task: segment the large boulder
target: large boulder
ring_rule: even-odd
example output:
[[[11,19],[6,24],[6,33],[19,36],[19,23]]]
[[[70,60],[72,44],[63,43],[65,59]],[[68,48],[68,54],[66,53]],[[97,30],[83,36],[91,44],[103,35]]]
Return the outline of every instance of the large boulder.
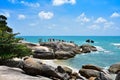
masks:
[[[114,73],[118,73],[120,70],[120,63],[116,63],[116,64],[111,65],[108,70],[110,71],[108,72]]]
[[[70,79],[69,78],[68,74],[64,72],[61,72],[57,69],[59,68],[55,68],[51,66],[44,64],[41,62],[32,58],[25,58],[23,63],[22,64],[21,69],[25,71],[27,74],[32,75],[41,75],[47,77],[53,78],[57,78],[62,80],[66,79]]]
[[[88,44],[83,44],[85,45],[81,45],[80,48],[82,53],[90,53],[92,51],[97,51],[97,48]]]
[[[67,51],[72,50],[78,47],[76,46],[78,45],[71,43],[63,42],[59,42],[57,46],[58,49],[61,50]]]
[[[54,53],[48,52],[35,52],[33,55],[34,58],[45,59],[55,59],[55,57]]]
[[[91,77],[98,77],[99,75],[99,71],[90,69],[80,69],[79,72],[82,76],[88,79]]]
[[[18,68],[14,68],[5,66],[0,66],[0,80],[53,80],[51,79],[46,77],[40,76],[39,77],[35,76],[31,76],[24,73],[24,71]]]
[[[59,50],[55,52],[55,58],[60,59],[66,59],[71,58],[75,56],[75,53],[72,51],[63,51]]]
[[[54,59],[55,57],[55,56],[52,49],[48,48],[49,47],[39,46],[35,46],[37,47],[33,47],[32,50],[34,50],[33,53],[34,53],[33,56],[34,58],[45,59]]]
[[[84,72],[84,76],[85,74],[87,79],[89,75],[91,77],[96,77],[96,79],[94,80],[112,80],[110,74],[106,71],[102,69],[104,68],[101,68],[101,67],[89,64],[87,65],[83,65],[82,68],[84,70],[81,70],[82,75]]]
[[[82,68],[85,69],[91,69],[96,70],[102,72],[103,72],[103,69],[101,67],[90,64],[86,64],[88,65],[83,65]]]
[[[35,53],[35,51],[38,52],[36,51],[43,52],[52,52],[54,51],[50,48],[43,46],[35,46],[31,48]]]

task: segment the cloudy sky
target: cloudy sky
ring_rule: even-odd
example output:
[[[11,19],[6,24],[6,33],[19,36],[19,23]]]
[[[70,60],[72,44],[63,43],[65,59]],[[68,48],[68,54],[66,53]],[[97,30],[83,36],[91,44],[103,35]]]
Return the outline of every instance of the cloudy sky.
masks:
[[[120,36],[120,0],[0,0],[0,14],[5,15],[8,19],[7,21],[9,26],[13,28],[14,32],[18,32],[22,33],[20,35],[33,35],[37,36],[40,35],[44,36],[51,35],[49,36],[56,35],[68,35],[87,36]]]

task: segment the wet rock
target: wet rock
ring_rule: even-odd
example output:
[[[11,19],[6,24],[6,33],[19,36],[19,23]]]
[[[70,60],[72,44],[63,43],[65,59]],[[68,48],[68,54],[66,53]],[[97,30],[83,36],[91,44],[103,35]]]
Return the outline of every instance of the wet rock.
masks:
[[[97,48],[88,44],[85,44],[79,47],[83,50],[80,52],[85,53],[90,53],[92,51],[97,51]]]
[[[63,67],[64,71],[70,75],[71,73],[72,75],[72,69],[68,67]]]
[[[57,66],[56,70],[61,73],[65,73],[65,71],[61,66]]]
[[[111,65],[109,69],[108,68],[109,72],[114,73],[118,73],[120,70],[120,63],[115,64]]]
[[[87,39],[86,42],[89,43],[94,43],[94,41],[93,40]]]
[[[99,75],[95,80],[113,80],[111,79],[106,75],[104,73],[100,72]]]
[[[102,68],[98,67],[100,66],[91,65],[93,64],[89,64],[87,65],[83,65],[82,68],[85,69],[91,69],[96,70],[102,72],[103,72]]]
[[[82,76],[88,79],[91,77],[98,77],[99,75],[99,71],[90,69],[80,69],[79,72]]]

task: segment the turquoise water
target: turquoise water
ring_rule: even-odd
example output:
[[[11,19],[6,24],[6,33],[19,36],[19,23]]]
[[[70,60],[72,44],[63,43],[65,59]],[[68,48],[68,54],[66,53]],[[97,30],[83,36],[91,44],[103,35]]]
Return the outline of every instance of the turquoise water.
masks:
[[[84,64],[92,64],[97,65],[102,67],[106,67],[110,66],[110,65],[115,63],[120,62],[120,36],[20,36],[22,37],[27,41],[31,42],[38,43],[38,41],[41,37],[43,40],[47,40],[49,38],[62,39],[68,41],[73,41],[77,44],[80,45],[85,43],[85,40],[90,39],[94,40],[96,42],[93,44],[92,45],[96,46],[99,51],[90,53],[91,54],[79,54],[77,55],[73,58],[66,60],[61,60],[61,62],[66,64],[72,67],[77,69],[82,68],[80,67]]]

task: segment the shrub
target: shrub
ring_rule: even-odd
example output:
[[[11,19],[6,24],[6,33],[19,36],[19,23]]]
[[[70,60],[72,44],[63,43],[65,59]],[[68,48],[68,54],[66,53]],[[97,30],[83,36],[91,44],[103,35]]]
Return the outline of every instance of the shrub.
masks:
[[[0,16],[0,59],[10,59],[14,57],[21,57],[32,54],[32,51],[29,49],[24,45],[18,43],[20,39],[15,37],[17,34],[13,34],[12,29],[11,28],[7,26],[7,21],[6,23],[7,18],[5,16],[1,15]]]

